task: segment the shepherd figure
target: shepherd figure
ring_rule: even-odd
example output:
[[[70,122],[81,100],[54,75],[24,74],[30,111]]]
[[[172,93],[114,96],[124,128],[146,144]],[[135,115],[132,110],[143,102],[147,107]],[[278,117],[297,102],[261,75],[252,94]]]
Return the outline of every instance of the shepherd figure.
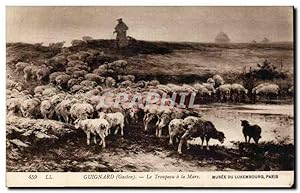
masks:
[[[116,38],[116,42],[117,48],[122,48],[127,46],[128,45],[128,41],[127,37],[126,32],[129,28],[128,27],[123,21],[122,18],[117,19],[118,23],[115,28],[115,30],[116,31],[112,32],[117,34]]]

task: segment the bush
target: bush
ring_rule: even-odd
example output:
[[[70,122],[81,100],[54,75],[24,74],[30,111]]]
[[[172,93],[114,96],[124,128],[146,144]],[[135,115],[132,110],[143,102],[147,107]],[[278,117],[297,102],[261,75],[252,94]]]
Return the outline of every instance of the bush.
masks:
[[[256,65],[260,68],[258,69],[254,69],[252,73],[253,73],[256,79],[261,80],[268,80],[279,79],[283,79],[287,78],[287,74],[283,72],[277,70],[276,66],[272,65],[268,60],[266,60],[262,63],[264,64],[258,64]]]

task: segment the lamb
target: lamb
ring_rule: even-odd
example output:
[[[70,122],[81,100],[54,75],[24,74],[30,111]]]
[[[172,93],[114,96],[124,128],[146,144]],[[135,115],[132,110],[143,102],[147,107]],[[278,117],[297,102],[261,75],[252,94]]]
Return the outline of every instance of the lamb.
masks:
[[[27,99],[22,102],[20,109],[23,116],[24,117],[33,117],[37,115],[38,115],[39,111],[40,100],[36,98],[31,98],[33,99]]]
[[[199,118],[198,121],[193,124],[188,125],[184,125],[188,127],[187,128],[185,132],[182,136],[180,142],[178,146],[178,153],[181,154],[182,154],[182,145],[187,142],[188,139],[193,138],[200,137],[202,141],[201,146],[201,148],[203,148],[203,144],[205,139],[207,144],[206,149],[209,150],[209,146],[208,143],[211,138],[219,140],[222,145],[224,142],[225,136],[223,132],[217,130],[213,124],[212,122],[204,120]]]
[[[111,88],[115,86],[116,85],[116,81],[111,77],[106,77],[105,82],[106,87]]]
[[[115,136],[117,134],[119,129],[121,130],[121,136],[125,135],[124,134],[124,123],[125,119],[124,115],[120,112],[112,113],[105,113],[101,112],[99,117],[103,119],[106,119],[109,124],[109,129],[114,128],[115,128],[115,133],[114,131]]]
[[[13,72],[20,74],[22,71],[23,73],[24,68],[27,66],[33,65],[32,64],[24,62],[18,62],[15,66],[15,71]]]
[[[216,89],[216,93],[218,98],[220,102],[229,101],[231,96],[231,85],[229,84],[223,84],[225,85],[221,85]]]
[[[99,144],[100,146],[102,143],[102,148],[105,148],[106,144],[105,142],[105,138],[108,134],[109,123],[104,119],[100,119],[102,118],[98,119],[94,119],[76,120],[75,123],[75,128],[77,129],[81,128],[86,134],[87,138],[87,145],[90,145],[90,135],[93,134],[94,136],[94,140],[95,144],[97,144],[96,135],[100,135],[99,136],[101,140]]]
[[[219,75],[215,75],[214,74],[213,79],[215,83],[215,87],[218,87],[224,84],[225,82],[221,76]]]
[[[98,83],[99,84],[104,83],[105,79],[105,77],[102,77],[96,74],[92,73],[89,73],[84,76],[86,80],[94,81]]]
[[[245,142],[249,144],[252,137],[253,139],[257,145],[258,143],[258,142],[261,137],[261,127],[257,125],[250,125],[248,121],[246,120],[241,120],[241,126],[243,127],[242,131],[245,138]],[[247,137],[249,137],[248,139],[247,141]]]
[[[278,85],[276,84],[264,83],[259,85],[254,88],[253,87],[252,93],[256,96],[266,97],[270,99],[278,96],[280,91],[280,89]]]

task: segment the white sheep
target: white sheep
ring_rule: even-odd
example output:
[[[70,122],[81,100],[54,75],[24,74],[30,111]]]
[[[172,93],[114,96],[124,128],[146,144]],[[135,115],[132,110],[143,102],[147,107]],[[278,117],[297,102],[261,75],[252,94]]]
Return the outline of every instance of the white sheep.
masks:
[[[90,145],[90,135],[93,134],[94,136],[94,141],[96,145],[97,143],[96,137],[97,135],[99,136],[101,140],[99,144],[100,146],[102,143],[102,148],[105,148],[106,144],[105,143],[105,138],[108,134],[109,123],[104,119],[98,118],[100,119],[94,119],[76,120],[75,123],[75,128],[77,129],[81,128],[86,134],[87,138],[87,145]]]
[[[133,75],[119,75],[117,76],[118,80],[122,82],[123,81],[129,81],[134,82],[135,80],[135,76]]]
[[[70,115],[73,120],[80,119],[86,119],[92,116],[94,112],[94,109],[92,105],[87,103],[76,103],[72,105],[70,109]]]
[[[26,66],[23,71],[24,73],[24,78],[27,83],[29,80],[32,80],[36,78],[36,72],[38,69],[38,67],[33,65],[28,65],[30,66]]]
[[[210,96],[211,94],[211,92],[202,84],[197,83],[193,85],[193,88],[197,91],[197,95],[201,97],[201,98]]]
[[[183,135],[185,131],[183,119],[174,119],[172,120],[171,120],[168,126],[169,134],[169,144],[172,145],[173,143],[174,138],[176,137],[177,142],[179,140],[177,139]]]
[[[66,41],[62,41],[62,42],[53,43],[49,43],[49,49],[52,50],[56,50],[60,49],[64,46],[65,42]]]
[[[40,105],[40,111],[44,119],[52,119],[55,111],[55,107],[60,101],[60,97],[57,95],[56,95],[51,98],[52,99],[43,100]]]
[[[84,80],[80,82],[80,85],[86,87],[93,88],[97,86],[97,83],[94,81],[86,80]]]
[[[57,76],[62,75],[66,75],[65,72],[54,72],[50,74],[49,77],[49,82],[55,84],[56,84],[56,81],[55,80]]]
[[[21,105],[20,109],[23,116],[24,117],[31,117],[36,116],[39,112],[39,110],[40,100],[36,98],[31,98],[33,99],[27,99],[22,102]]]
[[[216,89],[215,89],[213,84],[209,83],[202,83],[202,84],[211,94],[215,94],[216,93]]]
[[[280,89],[278,85],[276,84],[267,83],[263,83],[259,85],[254,88],[253,87],[252,93],[256,95],[256,96],[267,97],[270,99],[273,97],[277,97],[279,95]]]
[[[22,91],[23,87],[23,84],[18,82],[16,82],[12,80],[8,79],[6,83],[6,88],[11,90],[16,89],[18,91]]]
[[[6,104],[7,108],[8,116],[13,115],[20,112],[20,108],[22,103],[23,103],[24,100],[26,100],[26,97],[22,96],[23,97],[11,98],[7,99]]]
[[[69,123],[70,110],[71,106],[77,102],[77,100],[76,99],[72,100],[68,99],[64,99],[55,106],[55,112],[59,120],[60,121],[64,120],[64,122]]]
[[[111,77],[106,77],[105,82],[106,87],[111,88],[115,86],[116,85],[116,81]]]
[[[170,93],[171,91],[170,87],[169,87],[166,85],[160,84],[156,86],[158,89],[166,93]]]
[[[149,81],[149,82],[147,86],[156,86],[160,84],[161,83],[157,80],[153,80]]]
[[[51,71],[52,68],[53,70],[53,67],[51,66],[47,67],[42,67],[37,69],[36,72],[36,76],[38,81],[40,81],[44,79],[49,75],[50,75]]]
[[[90,53],[86,51],[81,51],[77,53],[77,54],[79,58],[79,60],[84,61],[90,56]]]
[[[111,63],[109,64],[111,64],[110,68],[114,70],[122,69],[124,73],[126,70],[127,72],[127,68],[128,62],[124,60],[117,60]]]
[[[117,84],[118,87],[123,88],[127,88],[132,86],[133,84],[133,82],[129,80],[125,80],[127,81],[123,81]]]
[[[72,79],[68,80],[67,85],[70,90],[74,85],[80,84],[80,82],[84,80],[83,77],[78,77],[80,78],[70,78]]]
[[[245,97],[248,92],[248,90],[244,88],[244,86],[240,84],[235,83],[231,85],[231,96],[233,101],[236,102],[241,102],[242,99],[245,98]]]
[[[24,62],[17,62],[19,63],[15,64],[15,71],[14,72],[19,74],[19,73],[23,72],[23,71],[25,67],[31,65],[30,63]]]
[[[211,86],[215,86],[215,84],[216,84],[214,79],[212,78],[208,78],[207,81],[207,83],[213,85]]]
[[[72,67],[68,67],[65,69],[65,73],[69,75],[71,75],[76,71],[80,71],[81,69],[80,68],[71,66]]]
[[[216,90],[217,95],[220,102],[229,101],[231,96],[231,84],[223,84],[225,85],[220,85]]]
[[[225,82],[221,76],[219,75],[215,75],[214,74],[213,79],[215,83],[215,87],[219,87],[219,86],[224,84]]]
[[[87,64],[80,60],[71,60],[73,61],[69,61],[67,64],[68,67],[83,66]]]
[[[71,76],[69,75],[58,75],[55,79],[56,84],[60,89],[66,87],[67,87],[68,82],[71,78]]]
[[[104,83],[105,79],[106,78],[93,73],[89,73],[84,76],[86,80],[94,81],[100,84],[100,83]]]
[[[107,120],[109,124],[109,129],[115,128],[115,133],[114,131],[115,136],[117,134],[119,129],[121,130],[121,136],[125,135],[124,134],[124,123],[125,119],[124,115],[120,112],[112,113],[105,113],[101,112],[99,115],[99,117]]]

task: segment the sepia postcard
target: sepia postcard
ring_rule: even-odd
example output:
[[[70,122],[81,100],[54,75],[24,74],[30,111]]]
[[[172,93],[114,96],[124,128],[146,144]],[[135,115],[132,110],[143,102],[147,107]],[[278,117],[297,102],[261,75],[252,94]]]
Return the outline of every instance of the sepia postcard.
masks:
[[[104,6],[6,6],[6,187],[150,187],[219,188],[223,187],[236,188],[254,187],[259,188],[295,188],[295,135],[294,103],[295,99],[294,26],[294,6],[215,7],[187,6],[166,7]]]

